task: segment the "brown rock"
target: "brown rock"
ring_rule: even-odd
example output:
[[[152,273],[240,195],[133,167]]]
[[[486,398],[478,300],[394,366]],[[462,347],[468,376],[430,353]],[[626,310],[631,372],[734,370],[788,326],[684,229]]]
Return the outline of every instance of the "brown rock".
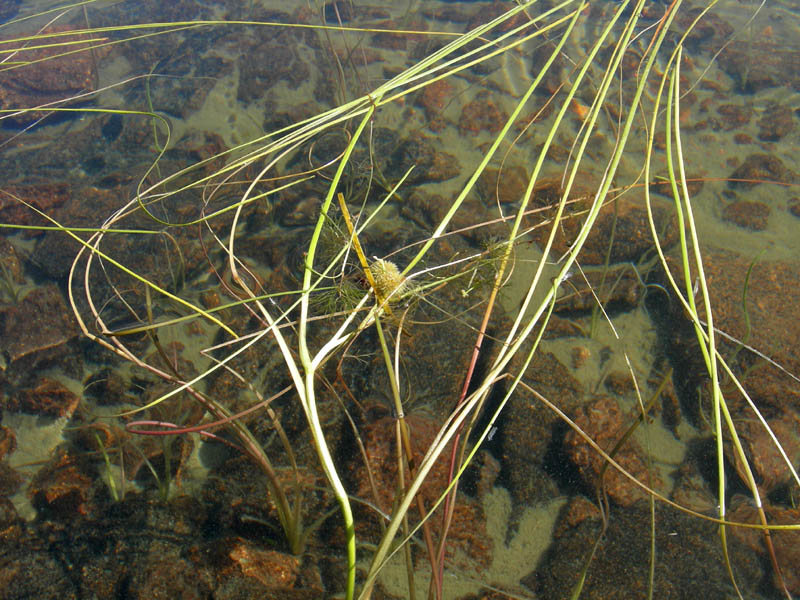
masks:
[[[645,497],[645,492],[612,466],[608,465],[606,460],[580,436],[574,430],[570,430],[565,437],[564,442],[565,450],[572,461],[580,470],[587,484],[595,488],[603,487],[609,497],[622,506],[629,506],[639,499]],[[573,419],[576,425],[609,454],[633,422],[633,418],[627,417],[613,398],[599,397],[584,406]],[[634,439],[628,439],[622,447],[611,457],[636,479],[657,489],[660,483],[656,474],[648,469],[643,452]]]
[[[245,576],[254,578],[269,589],[291,588],[296,584],[300,569],[300,563],[297,557],[270,550],[258,549],[242,541],[233,547],[228,555],[240,568]]]
[[[778,141],[794,129],[794,122],[791,108],[787,106],[775,103],[771,103],[764,112],[762,118],[758,121],[759,131],[758,138],[764,141],[768,141],[773,142]]]
[[[672,188],[670,182],[663,179],[659,179],[650,183],[650,191],[664,196],[672,200],[673,196]],[[686,185],[688,191],[691,197],[698,195],[702,190],[703,184],[702,178],[698,175],[694,175],[690,174],[687,178]],[[678,181],[679,189],[680,187],[680,181]]]
[[[777,561],[780,567],[784,582],[789,592],[793,594],[800,594],[800,572],[797,568],[800,563],[800,530],[777,530],[770,533]],[[761,524],[760,516],[750,500],[740,496],[731,500],[731,509],[729,513],[729,521],[752,524]],[[757,529],[737,527],[731,527],[732,535],[742,541],[765,561],[769,561],[763,533]],[[773,525],[797,525],[800,521],[800,509],[788,509],[766,506],[765,511],[768,522]],[[772,580],[776,590],[781,590],[777,574],[772,572]]]
[[[750,326],[748,345],[763,351],[791,373],[800,373],[800,354],[797,350],[797,341],[800,337],[800,328],[795,309],[795,290],[800,289],[800,266],[795,262],[753,262],[752,257],[741,257],[725,251],[708,251],[704,257],[705,274],[709,285],[716,326],[739,341],[748,336],[742,306],[742,293],[749,268],[753,265],[749,276],[747,309]],[[800,394],[796,382],[777,369],[762,363],[755,355],[742,351],[739,357],[747,365],[752,363],[759,364],[759,368],[747,369],[742,382],[758,406],[770,417],[782,414],[787,410],[800,411]],[[739,395],[730,393],[731,402],[739,403]],[[749,420],[752,415],[749,409],[742,407]]]
[[[797,340],[800,336],[796,315],[794,291],[800,286],[800,267],[796,262],[760,261],[728,251],[708,249],[703,254],[704,269],[714,313],[714,326],[726,336],[718,338],[718,348],[726,358],[752,401],[767,421],[795,418],[800,414],[800,391],[795,380],[786,373],[800,373],[800,355],[797,350]],[[696,335],[682,313],[682,308],[673,309],[673,314],[667,318],[669,333],[665,337],[672,346],[669,351],[676,361],[676,384],[681,392],[693,395],[702,392],[701,406],[705,412],[711,406],[707,369],[697,344]],[[723,378],[722,384],[726,403],[736,424],[754,419],[752,410],[734,385]],[[706,414],[688,413],[701,428],[707,421]],[[747,278],[746,319],[742,301]],[[681,409],[685,411],[692,405],[684,402]],[[680,267],[673,265],[673,272],[678,275]],[[702,315],[705,309],[701,302],[698,309]]]
[[[16,440],[16,436],[13,429],[5,426],[0,426],[0,460],[1,460],[16,450],[17,445]]]
[[[624,396],[634,391],[635,389],[634,383],[629,372],[623,371],[612,371],[606,377],[604,382],[605,388],[619,396]]]
[[[373,35],[371,39],[371,43],[374,47],[392,50],[398,50],[403,51],[407,49],[409,41],[416,39],[418,37],[409,34],[384,32]],[[401,24],[391,20],[379,22],[375,27],[379,29],[383,29],[391,31],[400,29],[418,31],[426,31],[428,27],[426,22],[419,18],[406,19]]]
[[[651,515],[649,502],[639,502],[624,510],[612,509],[604,527],[599,518],[593,518],[590,505],[574,503],[562,509],[554,530],[559,533],[532,573],[522,577],[521,582],[533,590],[536,598],[543,600],[562,600],[570,595],[564,592],[577,589],[592,549],[600,541],[588,567],[580,596],[594,600],[630,600],[648,597],[652,537],[649,533]],[[663,600],[683,600],[687,598],[723,599],[729,596],[730,580],[726,567],[726,558],[731,562],[743,598],[762,598],[761,579],[764,575],[761,561],[750,550],[737,540],[729,544],[727,557],[723,555],[714,524],[655,502],[655,518],[656,541],[658,556],[654,573],[653,596]]]
[[[442,79],[432,83],[424,88],[416,98],[416,105],[422,107],[429,122],[429,126],[432,131],[441,131],[446,125],[442,112],[453,98],[455,90],[454,86],[446,79]]]
[[[557,482],[548,475],[546,464],[550,450],[560,444],[563,433],[562,422],[556,414],[536,398],[529,396],[509,403],[501,416],[500,424],[502,451],[502,463],[508,478],[509,490],[516,504],[525,505],[550,498],[558,492]],[[536,353],[525,374],[526,380],[535,383],[536,390],[564,411],[573,410],[582,400],[584,393],[583,385],[570,374],[570,370],[552,354],[540,351]]]
[[[425,136],[416,136],[416,137],[402,141],[392,153],[388,166],[388,174],[399,179],[411,166],[415,167],[406,180],[406,184],[411,184],[444,181],[456,176],[461,172],[460,166],[455,156],[437,149],[437,143],[432,139]]]
[[[579,260],[585,265],[601,265],[605,263],[612,229],[614,229],[614,242],[609,258],[611,263],[622,262],[637,262],[641,256],[653,247],[646,207],[641,199],[626,195],[608,203],[602,208],[581,252]],[[561,221],[552,251],[558,256],[564,255],[573,244],[579,233],[591,195],[588,191],[575,190],[567,210],[567,217]],[[665,201],[651,198],[655,222],[661,235],[660,242],[663,247],[670,247],[677,239],[677,223],[671,206]],[[539,224],[530,234],[541,248],[549,236],[551,225],[543,220],[553,214],[554,210],[549,208],[529,215],[529,222]],[[536,185],[533,206],[542,206],[542,202],[556,203],[560,194],[557,183],[548,189],[546,180]]]
[[[84,515],[88,513],[88,505],[93,479],[87,475],[74,457],[61,449],[46,466],[40,470],[31,483],[28,493],[37,508],[64,517],[73,518],[79,514]]]
[[[401,214],[406,218],[412,221],[424,230],[433,230],[445,215],[447,211],[448,205],[446,199],[440,195],[430,195],[421,190],[417,190],[412,193],[401,207]]]
[[[628,263],[606,269],[602,268],[589,268],[583,269],[581,274],[573,275],[569,280],[569,285],[565,287],[566,293],[558,298],[555,308],[555,313],[561,313],[579,311],[589,311],[596,307],[598,301],[606,308],[628,310],[638,306],[645,292],[645,286],[632,265]]]
[[[604,263],[615,220],[614,242],[609,259],[611,263],[624,262],[636,263],[644,253],[652,249],[653,241],[647,216],[647,208],[640,199],[625,196],[602,207],[579,258],[583,264],[599,265]],[[662,248],[670,248],[678,240],[678,227],[674,212],[669,204],[651,198],[654,219],[660,236],[659,242]]]
[[[498,222],[486,225],[490,221],[497,218],[497,212],[487,207],[485,203],[474,195],[466,198],[458,211],[453,217],[450,223],[450,230],[455,231],[460,231],[460,234],[478,243],[497,237],[507,236],[508,226],[504,223]],[[444,199],[443,208],[449,208],[448,201]],[[478,228],[475,224],[481,224]]]
[[[783,163],[779,158],[773,155],[761,153],[755,153],[748,156],[742,164],[730,174],[729,179],[733,180],[729,185],[734,188],[745,189],[751,189],[763,180],[789,183],[795,180],[795,176]]]
[[[588,520],[600,520],[602,515],[598,507],[583,496],[573,496],[569,501],[562,509],[560,513],[556,528],[553,533],[554,538],[558,538],[562,537],[568,532]]]
[[[43,416],[70,418],[80,402],[80,398],[59,382],[46,377],[41,377],[34,388],[27,388],[19,390],[12,395],[7,405],[8,410]]]
[[[752,115],[752,109],[751,105],[734,104],[731,103],[720,105],[717,109],[718,114],[722,117],[721,128],[728,131],[740,128],[749,123]]]
[[[307,225],[311,225],[317,221],[320,207],[322,203],[321,198],[315,197],[307,197],[294,204],[289,212],[284,213],[280,218],[280,223],[285,226],[291,227]]]
[[[761,202],[756,201],[738,200],[725,206],[723,210],[723,219],[733,223],[740,227],[756,231],[761,231],[767,228],[770,211],[769,206]]]
[[[788,201],[788,208],[790,213],[797,217],[800,217],[800,198],[794,197]]]
[[[486,23],[491,20],[500,16],[508,11],[508,6],[503,2],[499,0],[495,0],[490,3],[480,3],[468,23],[468,29],[472,29]],[[519,26],[525,22],[526,16],[520,13],[498,25],[493,31],[498,33],[505,32]]]
[[[719,56],[719,66],[735,80],[739,91],[751,93],[772,87],[785,85],[796,88],[800,80],[800,51],[769,41],[754,42],[749,41],[734,41],[725,47]]]
[[[22,476],[15,470],[9,466],[4,462],[0,462],[0,504],[5,499],[4,497],[9,496],[17,492],[24,480]],[[2,524],[0,521],[0,540],[3,536],[2,529]]]
[[[476,186],[483,199],[488,205],[493,206],[498,202],[502,204],[520,203],[523,199],[529,182],[528,174],[522,166],[513,166],[502,169],[486,168],[479,178]]]
[[[55,285],[48,285],[34,290],[25,296],[21,303],[6,309],[0,313],[0,347],[5,354],[8,365],[8,379],[19,379],[28,377],[36,371],[63,361],[72,355],[72,350],[67,344],[77,334],[73,318],[67,307],[59,290]]]
[[[71,189],[68,200],[58,209],[54,215],[59,222],[69,227],[96,227],[100,225],[101,215],[109,215],[119,207],[121,190],[103,190],[90,186]],[[60,280],[67,275],[75,257],[81,246],[72,238],[60,231],[48,231],[38,239],[30,260],[54,280]],[[116,236],[114,240],[114,256],[128,267],[141,273],[142,263],[155,260],[159,253],[156,241],[143,238],[152,236]],[[152,252],[144,251],[144,244],[151,244]],[[178,237],[188,235],[177,230],[175,234]],[[132,221],[126,221],[126,225],[132,225]],[[139,262],[134,262],[133,257],[137,257]],[[111,273],[112,277],[120,275]],[[148,224],[153,223],[147,219]],[[131,249],[132,244],[136,250]]]
[[[783,457],[776,447],[771,437],[759,420],[744,420],[737,424],[737,432],[758,485],[764,494],[768,494],[777,488],[793,481],[793,477],[786,464]],[[800,435],[798,431],[800,417],[787,414],[778,419],[770,419],[769,425],[787,456],[792,465],[800,464]],[[735,458],[737,471],[744,482],[749,481],[738,454],[733,447],[729,444],[729,455]]]
[[[571,359],[572,365],[574,369],[578,369],[585,365],[591,355],[589,349],[585,346],[574,346],[571,351]]]
[[[362,437],[372,471],[374,484],[378,494],[376,503],[385,512],[391,512],[391,507],[397,493],[398,477],[396,435],[396,418],[384,417],[364,427]],[[485,529],[485,516],[479,503],[461,495],[456,504],[453,518],[448,534],[448,555],[451,560],[458,560],[459,554],[468,557],[473,567],[486,568],[491,560],[491,543]],[[406,417],[416,464],[420,462],[439,430],[439,424],[429,416],[410,415]],[[419,492],[428,506],[438,498],[449,482],[449,471],[450,451],[449,447],[442,454],[428,475]],[[357,475],[359,497],[373,498],[370,482],[364,470],[359,456]],[[415,523],[420,519],[414,503],[409,513],[410,520]],[[438,528],[439,520],[428,521],[434,529]]]
[[[93,52],[89,51],[91,44],[85,35],[68,35],[72,28],[67,25],[52,25],[40,33],[49,34],[67,34],[45,40],[40,45],[52,47],[43,47],[24,51],[24,60],[32,62],[19,67],[8,69],[0,75],[0,109],[26,109],[66,99],[88,91],[94,91],[97,74],[95,67],[97,57],[101,58],[108,54],[109,48],[96,48]],[[29,123],[48,114],[44,111],[32,110],[9,118],[17,124]],[[28,40],[4,44],[6,50],[10,50],[28,45]],[[56,58],[55,56],[69,50],[69,55]],[[72,44],[64,47],[65,42]]]
[[[289,30],[283,30],[276,35],[271,34],[260,37],[242,53],[239,63],[240,74],[237,98],[244,103],[249,103],[263,98],[265,92],[281,81],[285,81],[290,89],[296,89],[310,77],[311,73],[308,66],[293,49],[297,47],[297,41],[294,33]],[[285,16],[286,21],[290,20],[289,14]]]
[[[495,104],[491,98],[488,92],[480,92],[474,100],[464,105],[462,111],[458,124],[459,132],[463,135],[469,135],[474,136],[483,131],[487,131],[490,133],[496,133],[501,129],[508,119],[508,115]]]
[[[26,203],[47,214],[52,214],[53,210],[63,205],[69,197],[69,189],[65,184],[51,183],[44,184],[14,185],[4,187],[4,193],[0,195],[0,222],[18,225],[52,225],[29,207]]]
[[[702,14],[702,8],[691,8],[685,11],[681,11],[677,19],[681,27],[685,27],[688,29],[690,25],[693,25],[688,35],[687,40],[691,45],[708,45],[715,46],[728,40],[734,30],[732,26],[724,20],[717,13],[704,15],[697,23],[693,22]]]

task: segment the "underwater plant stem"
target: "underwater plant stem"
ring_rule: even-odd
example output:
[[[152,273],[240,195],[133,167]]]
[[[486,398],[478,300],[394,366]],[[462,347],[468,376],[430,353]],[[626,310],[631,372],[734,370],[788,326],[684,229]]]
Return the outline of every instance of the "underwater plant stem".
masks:
[[[650,168],[653,150],[652,134],[647,145],[645,164],[645,198],[648,215],[648,221],[658,255],[664,272],[684,309],[696,326],[696,330],[701,337],[700,348],[705,355],[707,338],[704,331],[697,327],[697,323],[703,324],[697,313],[690,282],[686,287],[687,291],[686,297],[681,293],[680,288],[671,272],[658,239],[658,233],[655,223],[650,196]],[[791,598],[781,575],[769,533],[775,526],[768,525],[752,473],[726,405],[723,398],[721,408],[729,428],[734,446],[744,468],[749,485],[762,522],[761,526],[772,565],[787,598]],[[792,473],[796,481],[800,481],[794,468],[764,418],[726,362],[715,348],[717,360],[767,431]],[[671,162],[670,135],[668,130],[666,138],[667,148],[666,155],[676,212],[679,218],[679,226],[682,254],[684,258],[684,274],[688,266],[686,258],[688,253],[685,240],[681,206],[678,196],[677,186]],[[658,107],[668,76],[669,69],[665,69],[654,107],[651,131],[655,130],[656,121],[659,114]],[[712,2],[700,12],[686,32],[677,48],[681,48],[683,40],[693,30],[695,25],[716,2]],[[721,535],[726,566],[732,583],[736,587],[725,542],[724,529]],[[672,99],[675,95],[671,87],[667,97],[667,124],[671,123]],[[727,522],[724,518],[714,519],[722,526]],[[677,49],[669,62],[674,62]]]
[[[532,188],[537,172],[535,171],[522,202],[502,256],[501,261],[472,353],[459,398],[455,406],[456,411],[463,405],[470,387],[487,328],[500,287],[501,289],[504,274],[511,256],[512,243],[521,225],[522,216],[531,197]],[[463,198],[471,189],[517,118],[562,49],[576,23],[581,11],[579,8],[573,15],[564,33],[543,67],[521,98],[505,125],[494,140],[485,160],[477,169],[459,197]],[[461,432],[460,427],[455,436],[451,452],[448,476],[448,486],[453,486],[445,501],[437,558],[438,578],[441,583],[443,577],[447,533],[452,519],[457,488],[457,482],[452,482],[457,464],[457,456]],[[438,597],[442,597],[443,589],[437,588]],[[541,154],[546,154],[546,148]]]
[[[398,465],[399,489],[404,494],[406,489],[402,459],[404,455],[408,466],[409,477],[413,477],[415,469],[415,461],[408,428],[400,396],[397,375],[398,369],[393,363],[385,338],[382,325],[377,312],[375,318],[375,324],[382,352],[390,381],[395,407],[397,430],[397,445],[400,464]],[[427,518],[427,514],[422,496],[417,494],[416,499],[418,509],[423,526],[423,533],[430,560],[434,585],[438,592],[437,598],[441,598],[441,576],[437,569],[436,552]],[[402,319],[398,333],[398,347],[394,358],[399,358],[399,341],[402,329]],[[407,520],[404,515],[404,537],[408,537],[407,530]]]
[[[337,472],[336,464],[332,457],[323,432],[317,411],[315,391],[315,370],[334,349],[344,341],[338,333],[335,337],[321,348],[313,360],[308,349],[307,329],[308,325],[309,299],[311,291],[311,277],[314,272],[313,263],[323,226],[327,219],[330,206],[347,163],[364,129],[371,119],[377,106],[373,103],[366,111],[350,141],[331,181],[306,253],[298,330],[298,343],[299,357],[304,370],[302,390],[298,389],[320,462],[340,506],[345,527],[348,569],[346,577],[346,600],[352,600],[355,588],[356,541],[353,515],[347,493]],[[284,357],[294,362],[290,355]]]

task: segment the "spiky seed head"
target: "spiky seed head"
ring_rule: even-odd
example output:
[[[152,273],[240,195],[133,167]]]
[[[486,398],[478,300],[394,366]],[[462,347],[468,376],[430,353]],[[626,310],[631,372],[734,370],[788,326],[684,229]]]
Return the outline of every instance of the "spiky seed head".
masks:
[[[407,284],[406,280],[401,274],[398,268],[393,262],[381,259],[378,259],[369,265],[370,272],[375,282],[376,291],[378,295],[391,301],[399,300],[402,295]]]

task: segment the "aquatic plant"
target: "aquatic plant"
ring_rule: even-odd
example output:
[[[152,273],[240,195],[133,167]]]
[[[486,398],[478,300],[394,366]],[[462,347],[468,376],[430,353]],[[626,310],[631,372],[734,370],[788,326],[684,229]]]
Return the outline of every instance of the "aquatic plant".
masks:
[[[31,209],[81,246],[69,272],[68,295],[84,336],[173,386],[129,415],[187,396],[209,415],[191,427],[161,422],[161,434],[210,436],[213,429],[227,428],[236,446],[260,467],[291,551],[300,554],[319,523],[304,527],[304,485],[297,465],[313,454],[339,509],[346,566],[341,584],[345,598],[368,598],[394,554],[405,553],[410,598],[417,594],[412,547],[421,533],[430,568],[430,596],[444,598],[448,536],[455,518],[461,479],[514,400],[545,404],[605,461],[597,480],[598,504],[608,513],[604,475],[612,467],[650,499],[717,525],[731,583],[737,584],[727,549],[730,527],[750,527],[762,532],[779,585],[789,597],[770,532],[800,529],[800,525],[771,523],[733,412],[720,378],[739,392],[785,459],[792,488],[800,485],[794,466],[721,349],[684,158],[682,107],[689,92],[682,77],[687,41],[718,3],[690,12],[677,0],[659,10],[641,0],[602,6],[569,0],[550,6],[525,0],[487,17],[467,31],[447,32],[345,26],[340,2],[329,3],[338,25],[323,6],[323,24],[201,19],[72,29],[92,50],[202,27],[216,31],[243,26],[281,33],[320,32],[336,71],[335,105],[317,114],[301,116],[230,149],[216,149],[187,166],[178,159],[169,119],[156,111],[150,87],[155,69],[145,74],[147,110],[64,106],[62,102],[2,109],[7,116],[39,118],[53,112],[115,115],[147,121],[155,158],[138,181],[134,195],[92,227],[77,229],[28,203]],[[650,483],[652,450],[645,475],[631,473],[616,459],[617,451],[639,427],[649,445],[649,413],[662,388],[645,402],[628,350],[620,350],[635,387],[637,416],[613,448],[603,448],[575,423],[568,410],[542,394],[528,378],[568,279],[577,276],[604,209],[642,187],[649,234],[649,252],[657,254],[665,282],[657,283],[682,310],[696,337],[695,351],[709,379],[711,437],[715,444],[718,512],[711,516],[676,502]],[[419,140],[381,139],[380,119],[397,119],[406,103],[446,81],[480,79],[486,65],[535,51],[538,58],[515,94],[498,94],[508,105],[479,95],[458,130],[486,136],[475,161],[433,210],[422,213],[410,203],[414,185],[447,178],[446,157],[428,151]],[[384,506],[364,441],[367,387],[357,388],[357,372],[341,365],[374,360],[382,365],[393,423],[397,482],[390,506]],[[404,366],[421,355],[458,368],[459,385],[445,391],[449,401],[423,451],[414,451],[419,435],[409,423],[409,395],[424,395]],[[429,50],[380,84],[372,86],[350,35],[377,35],[398,40],[425,34],[432,40]],[[474,212],[471,202],[486,171],[513,155],[524,156],[531,169],[509,202],[499,191],[512,176],[499,169],[495,212]],[[656,217],[650,185],[664,169],[677,225],[677,248],[669,259],[662,245],[663,225]],[[726,506],[730,491],[725,462],[735,462],[758,512],[759,524],[732,522]],[[440,346],[418,347],[422,329],[439,319],[468,331],[448,355]],[[379,535],[359,576],[357,549],[360,522],[356,502],[379,516]],[[182,340],[184,327],[195,327],[206,342],[187,367],[165,349],[163,339]],[[373,498],[355,497],[349,477],[352,464],[342,456],[348,443],[360,453]],[[153,251],[149,260],[117,251],[119,238],[142,244],[159,238],[178,268]],[[412,229],[411,239],[392,238],[380,223],[407,210],[428,227]],[[18,39],[8,71],[26,67],[24,44],[59,44],[59,33],[41,31],[35,36]],[[553,166],[549,158],[567,137],[559,184],[546,199],[541,184]],[[265,238],[281,233],[270,221],[281,206],[298,231],[275,244]],[[614,321],[598,299],[591,331],[603,323],[617,336]],[[595,546],[575,580],[574,596],[579,596],[599,546]],[[652,517],[649,594],[657,594],[653,574],[658,562]],[[520,258],[534,234],[541,249],[538,259]],[[599,263],[609,266],[617,218]],[[345,130],[341,143],[322,147],[323,135]],[[326,420],[348,427],[353,440],[344,440]],[[280,475],[275,460],[288,462],[294,482]],[[501,306],[502,296],[516,288],[518,304]],[[63,54],[88,51],[62,44]],[[436,481],[435,498],[421,493]],[[146,351],[132,339],[147,335]],[[436,474],[442,461],[448,466],[443,480]],[[123,316],[136,325],[114,327]],[[663,139],[663,161],[654,148]],[[344,52],[332,41],[342,34]],[[110,86],[123,89],[131,79]]]

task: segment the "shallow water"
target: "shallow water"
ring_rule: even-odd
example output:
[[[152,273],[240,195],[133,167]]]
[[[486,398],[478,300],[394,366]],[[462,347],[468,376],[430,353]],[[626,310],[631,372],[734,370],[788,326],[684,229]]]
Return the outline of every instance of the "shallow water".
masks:
[[[1,54],[0,203],[0,379],[3,403],[2,486],[4,535],[0,573],[9,597],[266,597],[326,597],[342,590],[345,564],[341,523],[295,394],[276,395],[267,414],[263,401],[293,383],[272,338],[236,352],[269,327],[260,311],[291,314],[319,205],[358,118],[329,127],[270,164],[265,149],[288,127],[366,95],[462,33],[513,7],[505,2],[284,3],[264,2],[98,2],[70,9],[56,2],[25,2],[0,31],[4,40],[38,32],[96,28],[94,51],[85,51],[86,37],[52,38],[76,53],[53,61],[50,48]],[[721,347],[793,462],[800,465],[796,284],[800,284],[800,160],[797,147],[800,52],[796,3],[719,3],[685,44],[680,78],[680,140],[694,219],[717,327],[731,338]],[[613,198],[558,293],[555,315],[529,367],[524,346],[505,369],[552,402],[609,453],[654,396],[649,416],[614,457],[639,480],[677,504],[713,518],[719,515],[711,401],[696,338],[653,250],[644,210],[644,161],[654,100],[672,48],[697,13],[684,6],[657,58],[612,185]],[[546,296],[614,153],[644,55],[667,4],[648,3],[576,173],[566,220],[545,257],[547,203],[558,200],[579,150],[581,128],[609,58],[610,46],[600,51],[572,102],[566,97],[588,52],[620,4],[597,2],[586,8],[561,53],[440,240],[410,274],[412,282],[386,318],[387,337],[400,351],[398,389],[419,460],[458,399],[499,259],[489,249],[507,233],[550,127],[562,106],[567,109],[539,176],[532,206],[541,209],[525,219],[476,370],[485,377],[517,313],[533,315]],[[656,501],[652,532],[648,498],[604,461],[537,397],[519,388],[493,421],[509,378],[496,382],[470,439],[491,432],[463,479],[447,552],[443,597],[557,598],[573,587],[601,532],[582,597],[645,597],[652,535],[656,541],[654,597],[690,597],[702,588],[716,598],[732,594],[714,524]],[[377,108],[339,185],[358,223],[381,209],[360,237],[366,256],[406,265],[434,231],[560,38],[556,29]],[[321,420],[356,513],[361,578],[397,487],[396,406],[377,338],[370,327],[326,363],[319,381]],[[312,304],[311,351],[320,348],[369,286],[354,254],[333,260],[349,237],[336,207],[322,234],[315,270],[334,265]],[[797,483],[728,379],[725,393],[754,467],[770,522],[797,524]],[[306,524],[325,514],[300,557],[289,555],[264,475],[242,449],[243,437],[210,422],[255,407],[240,418],[271,459],[284,486],[301,480]],[[781,597],[760,538],[734,529],[728,538],[738,584],[746,597]],[[656,223],[674,275],[681,274],[673,199],[654,187],[666,174],[663,112],[657,122],[651,179]],[[745,476],[726,432],[726,504],[732,521],[753,520]],[[796,532],[774,535],[786,586],[800,594]],[[379,581],[389,597],[409,597],[405,561],[398,552]],[[30,206],[84,237],[109,226],[90,265],[73,240]],[[413,539],[417,594],[427,594],[430,568],[421,531]],[[422,490],[428,510],[448,483],[446,464],[440,461]],[[232,248],[238,273],[256,294],[279,294],[253,309],[228,257]],[[529,284],[544,259],[541,283],[526,306]],[[178,22],[185,25],[125,30],[128,24]],[[31,560],[52,566],[21,579]],[[198,426],[175,437],[141,434]],[[553,6],[537,3],[526,14],[534,19]],[[540,22],[545,26],[574,8],[565,6]],[[368,479],[359,448],[364,447],[374,473]],[[173,390],[195,377],[194,394]],[[51,103],[67,110],[50,114],[39,106]],[[315,28],[339,22],[351,31]],[[190,319],[193,306],[213,313]],[[283,431],[297,458],[285,452]],[[407,177],[384,206],[387,193]],[[67,564],[83,564],[79,577]]]

